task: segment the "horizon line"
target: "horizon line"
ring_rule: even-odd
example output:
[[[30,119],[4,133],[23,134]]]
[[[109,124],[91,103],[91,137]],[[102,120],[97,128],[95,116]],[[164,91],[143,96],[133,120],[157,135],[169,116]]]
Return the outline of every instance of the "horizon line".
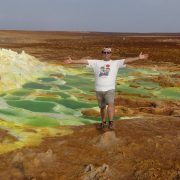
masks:
[[[39,30],[27,29],[29,30],[25,29],[0,29],[0,31],[15,31],[30,32],[59,32],[74,33],[109,33],[114,34],[112,33],[117,34],[180,34],[180,32],[159,32],[161,31],[157,32],[159,31],[155,32],[157,31],[151,32],[128,32],[112,31],[82,31],[66,30]]]

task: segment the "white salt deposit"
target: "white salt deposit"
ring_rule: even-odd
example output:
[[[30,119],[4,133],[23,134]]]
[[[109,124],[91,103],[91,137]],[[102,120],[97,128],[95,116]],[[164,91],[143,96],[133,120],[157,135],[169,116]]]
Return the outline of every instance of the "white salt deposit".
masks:
[[[0,49],[0,92],[3,92],[12,89],[19,88],[25,83],[53,72],[53,73],[56,72],[63,73],[64,71],[62,66],[54,66],[44,62],[41,62],[36,58],[28,54],[23,51],[22,52],[18,54],[17,52],[10,50],[4,49]]]

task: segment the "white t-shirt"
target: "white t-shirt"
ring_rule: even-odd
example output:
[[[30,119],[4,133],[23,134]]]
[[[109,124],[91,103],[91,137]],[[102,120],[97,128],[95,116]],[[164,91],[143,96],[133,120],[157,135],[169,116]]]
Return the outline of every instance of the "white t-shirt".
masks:
[[[127,67],[126,66],[124,63],[125,58],[121,60],[111,60],[107,61],[101,60],[88,60],[88,66],[86,67],[89,67],[93,69],[95,74],[95,90],[98,91],[107,91],[113,89],[115,89],[115,84],[116,78],[118,71],[119,68]]]

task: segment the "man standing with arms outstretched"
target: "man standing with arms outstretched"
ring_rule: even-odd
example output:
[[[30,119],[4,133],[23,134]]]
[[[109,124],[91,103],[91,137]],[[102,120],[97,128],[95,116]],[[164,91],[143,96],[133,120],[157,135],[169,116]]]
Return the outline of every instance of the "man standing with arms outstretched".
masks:
[[[111,60],[111,57],[112,53],[111,48],[103,48],[102,52],[103,60],[91,59],[72,60],[70,57],[65,61],[68,64],[74,63],[75,64],[86,64],[91,68],[94,70],[95,78],[95,87],[96,95],[98,103],[100,110],[102,121],[97,127],[99,129],[105,128],[107,124],[106,119],[107,114],[109,118],[108,127],[108,128],[113,130],[114,129],[113,124],[113,120],[115,109],[114,105],[115,91],[115,83],[119,67],[120,68],[126,67],[126,64],[139,60],[147,59],[148,58],[148,54],[144,54],[140,53],[138,57],[127,58],[119,60]]]

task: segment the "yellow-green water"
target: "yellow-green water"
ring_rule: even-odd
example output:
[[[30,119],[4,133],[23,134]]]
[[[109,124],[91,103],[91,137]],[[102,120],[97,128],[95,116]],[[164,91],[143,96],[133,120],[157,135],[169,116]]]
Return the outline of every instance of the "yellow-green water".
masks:
[[[0,129],[4,129],[8,131],[8,133],[16,137],[17,141],[9,143],[0,143],[0,153],[7,152],[25,146],[39,143],[44,136],[54,135],[58,133],[66,134],[71,133],[71,129],[58,129],[63,125],[79,125],[95,123],[101,120],[95,117],[86,117],[81,114],[81,109],[89,109],[93,108],[98,109],[96,100],[88,100],[90,96],[95,96],[94,89],[94,76],[92,71],[84,67],[78,67],[74,67],[65,69],[66,73],[65,77],[61,76],[61,72],[54,72],[52,77],[48,72],[44,77],[39,78],[34,81],[23,84],[22,88],[12,90],[1,94],[0,97]],[[157,83],[145,80],[143,79],[157,76],[161,72],[145,69],[130,69],[126,68],[119,71],[117,79],[118,84],[117,87],[117,91],[128,94],[141,94],[149,96],[150,99],[172,99],[180,100],[180,87],[169,87],[163,88]],[[33,132],[25,131],[30,128],[35,130],[37,132],[31,131]],[[132,75],[136,73],[141,75]],[[116,119],[120,119],[120,117],[116,117]]]

